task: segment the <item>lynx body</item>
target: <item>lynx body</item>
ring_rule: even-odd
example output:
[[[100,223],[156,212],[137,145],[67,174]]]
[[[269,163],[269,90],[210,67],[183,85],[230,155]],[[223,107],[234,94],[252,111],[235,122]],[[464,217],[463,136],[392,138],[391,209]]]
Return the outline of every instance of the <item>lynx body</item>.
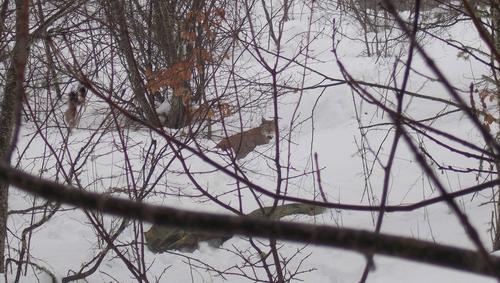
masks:
[[[223,150],[227,150],[231,149],[234,154],[236,159],[241,159],[246,157],[250,152],[254,150],[256,146],[261,145],[268,144],[273,137],[275,132],[275,125],[273,120],[266,120],[262,118],[262,122],[260,126],[237,134],[223,139],[215,147]]]
[[[68,125],[69,129],[71,129],[75,127],[78,123],[78,107],[84,104],[86,100],[87,89],[83,86],[79,86],[77,91],[72,90],[68,95],[68,108],[65,112],[64,114],[65,120]]]

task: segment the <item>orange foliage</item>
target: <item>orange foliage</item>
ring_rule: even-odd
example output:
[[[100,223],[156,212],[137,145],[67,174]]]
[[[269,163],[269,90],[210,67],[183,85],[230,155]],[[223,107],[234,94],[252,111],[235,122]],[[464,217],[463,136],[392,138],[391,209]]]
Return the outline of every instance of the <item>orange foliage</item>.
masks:
[[[233,110],[231,106],[232,105],[230,105],[226,103],[221,103],[218,107],[220,113],[223,118],[228,117],[233,114]]]
[[[165,87],[169,87],[173,89],[174,95],[183,96],[184,94],[177,93],[184,93],[177,90],[180,88],[184,88],[191,78],[194,70],[200,72],[205,64],[214,60],[213,51],[197,47],[190,49],[191,53],[185,55],[187,58],[178,62],[167,68],[154,71],[150,69],[146,70],[147,88],[150,92],[155,92]],[[222,8],[214,8],[209,16],[202,11],[191,11],[187,13],[185,20],[185,29],[180,31],[180,38],[189,46],[193,47],[194,43],[199,35],[193,30],[193,24],[198,23],[203,27],[204,32],[203,36],[205,40],[214,40],[217,34],[210,30],[210,25],[217,25],[221,19],[225,19],[225,10]]]
[[[212,120],[218,114],[220,119],[227,117],[233,114],[232,108],[229,104],[225,103],[221,103],[215,108],[210,106],[206,103],[202,103],[198,108],[187,107],[187,114],[189,122],[194,122],[198,120],[204,120],[208,119]]]
[[[488,109],[487,105],[487,101],[492,102],[499,98],[499,93],[491,90],[485,89],[483,89],[479,91],[478,95],[480,99],[482,107],[482,109],[477,109],[471,95],[471,101],[472,107],[475,111],[479,118],[480,115],[484,116],[483,117],[483,124],[488,131],[491,131],[491,126],[492,124],[497,122],[498,120]]]
[[[168,86],[175,90],[181,87],[183,87],[185,82],[191,79],[192,73],[192,62],[188,61],[182,61],[177,63],[166,69],[159,70],[154,72],[150,70],[146,72],[147,83],[147,87],[149,91],[153,92],[157,91],[163,87]]]
[[[225,10],[222,8],[215,8],[213,14],[221,19],[225,19]]]
[[[196,38],[196,34],[195,32],[187,31],[181,31],[181,38],[185,40],[190,43],[195,42]]]

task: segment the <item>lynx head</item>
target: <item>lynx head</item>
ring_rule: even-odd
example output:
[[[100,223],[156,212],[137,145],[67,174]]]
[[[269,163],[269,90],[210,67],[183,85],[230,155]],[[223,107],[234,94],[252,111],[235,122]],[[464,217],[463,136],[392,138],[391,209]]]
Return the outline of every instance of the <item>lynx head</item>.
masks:
[[[79,96],[81,97],[79,97],[81,101],[85,101],[87,93],[87,88],[85,86],[81,85],[78,88]]]
[[[259,127],[261,131],[262,135],[266,136],[269,140],[272,139],[275,133],[275,125],[274,120],[265,120],[262,116],[261,124]]]
[[[76,104],[74,105],[78,104],[78,95],[75,91],[71,91],[70,93],[69,91],[68,98],[68,102],[71,104]]]
[[[69,104],[76,106],[83,105],[81,104],[85,103],[87,94],[87,89],[85,86],[81,85],[80,85],[75,89],[71,90],[68,95],[68,100]]]

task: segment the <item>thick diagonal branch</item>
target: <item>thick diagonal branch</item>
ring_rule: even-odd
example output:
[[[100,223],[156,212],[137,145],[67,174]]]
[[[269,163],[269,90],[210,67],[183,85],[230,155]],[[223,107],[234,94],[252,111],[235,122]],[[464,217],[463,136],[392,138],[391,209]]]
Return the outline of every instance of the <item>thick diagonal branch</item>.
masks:
[[[376,253],[480,274],[500,277],[500,258],[490,256],[490,260],[495,266],[494,270],[488,268],[482,264],[481,256],[477,252],[403,237],[381,234],[365,231],[321,225],[316,225],[277,221],[256,217],[223,215],[205,212],[190,211],[142,203],[80,190],[36,177],[12,168],[4,163],[0,163],[0,180],[11,184],[26,192],[40,196],[49,200],[56,201],[66,204],[132,219],[194,231],[202,231],[217,234],[235,234],[306,243],[351,250],[366,254]]]

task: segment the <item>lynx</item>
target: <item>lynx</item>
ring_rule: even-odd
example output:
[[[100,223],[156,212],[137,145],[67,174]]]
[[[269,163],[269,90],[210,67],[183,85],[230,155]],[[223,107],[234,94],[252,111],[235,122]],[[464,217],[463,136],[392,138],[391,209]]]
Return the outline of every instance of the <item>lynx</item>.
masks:
[[[261,125],[257,127],[237,134],[223,139],[215,147],[224,150],[232,150],[237,160],[244,158],[259,145],[268,144],[271,139],[273,138],[275,130],[275,125],[273,120],[265,120],[263,117],[262,120]]]
[[[68,95],[68,109],[64,112],[65,119],[70,129],[74,128],[78,123],[78,107],[84,104],[86,100],[87,89],[83,86],[79,86],[77,91],[71,91]]]

